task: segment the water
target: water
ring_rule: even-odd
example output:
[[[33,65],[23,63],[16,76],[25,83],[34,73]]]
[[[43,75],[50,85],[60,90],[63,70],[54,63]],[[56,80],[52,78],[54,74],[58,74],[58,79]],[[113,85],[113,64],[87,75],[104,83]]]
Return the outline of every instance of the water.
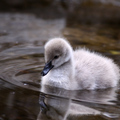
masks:
[[[113,88],[105,90],[100,90],[90,91],[86,90],[72,91],[64,90],[59,88],[47,87],[42,88],[40,84],[41,80],[40,78],[41,74],[40,73],[43,68],[44,64],[44,55],[43,57],[44,49],[44,44],[49,38],[58,37],[66,37],[71,43],[74,48],[81,46],[82,47],[86,46],[86,47],[101,53],[114,59],[116,63],[120,65],[120,31],[119,26],[114,25],[98,24],[78,24],[78,22],[74,23],[74,19],[72,22],[74,24],[71,24],[71,18],[68,14],[68,18],[64,17],[64,15],[59,18],[57,17],[53,19],[44,19],[39,16],[39,18],[36,14],[28,13],[0,13],[0,120],[49,120],[47,119],[56,120],[85,120],[83,119],[92,120],[120,120],[120,87]]]

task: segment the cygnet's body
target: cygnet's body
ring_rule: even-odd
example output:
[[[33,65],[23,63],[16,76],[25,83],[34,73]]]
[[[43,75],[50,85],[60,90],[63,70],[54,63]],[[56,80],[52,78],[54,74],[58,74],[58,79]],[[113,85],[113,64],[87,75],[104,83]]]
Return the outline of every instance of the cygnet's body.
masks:
[[[65,40],[61,38],[54,38],[47,42],[45,46],[45,62],[47,63],[42,72],[43,77],[42,78],[42,85],[48,85],[63,88],[69,90],[89,89],[90,90],[98,89],[102,89],[116,86],[119,80],[120,75],[119,71],[119,67],[109,58],[105,57],[101,55],[90,51],[85,49],[78,49],[74,51],[73,50],[69,43]]]

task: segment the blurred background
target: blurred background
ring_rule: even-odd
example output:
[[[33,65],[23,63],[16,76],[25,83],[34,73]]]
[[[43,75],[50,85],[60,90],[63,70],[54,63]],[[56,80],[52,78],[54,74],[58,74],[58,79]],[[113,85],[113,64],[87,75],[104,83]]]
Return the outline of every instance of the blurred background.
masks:
[[[72,42],[73,46],[86,46],[97,51],[110,53],[114,53],[119,54],[120,49],[119,44],[120,46],[120,1],[118,0],[62,0],[1,0],[0,9],[0,42],[4,41],[4,44],[6,40],[7,47],[10,47],[12,43],[16,42],[16,44],[21,44],[26,41],[28,43],[26,44],[42,45],[45,43],[44,42],[51,38],[56,37],[64,37],[68,39],[68,40]]]
[[[88,48],[93,51],[99,52],[113,59],[120,66],[120,0],[1,0],[0,3],[0,120],[35,120],[39,113],[39,109],[40,79],[40,73],[43,68],[44,64],[44,45],[50,38],[57,37],[63,37],[67,39],[72,45],[74,49],[80,47],[84,47]],[[119,120],[120,118],[120,107],[119,109],[120,101],[120,92],[119,87],[116,93],[114,90],[107,92],[108,97],[105,97],[106,92],[100,92],[101,98],[105,98],[105,102],[106,101],[114,101],[115,106],[109,106],[107,102],[102,106],[94,104],[98,99],[98,93],[87,93],[87,96],[94,96],[90,98],[93,104],[89,103],[89,105],[93,107],[98,106],[98,110],[99,109],[106,112],[114,113],[118,117],[111,115],[106,116],[110,118],[105,118],[100,115],[96,117],[92,116],[91,118],[82,117],[81,120],[84,119],[91,120],[95,119],[100,120],[108,120],[112,119]],[[86,97],[82,98],[83,94],[80,99],[86,100]],[[64,92],[64,97],[68,96]],[[74,99],[77,100],[76,96]]]

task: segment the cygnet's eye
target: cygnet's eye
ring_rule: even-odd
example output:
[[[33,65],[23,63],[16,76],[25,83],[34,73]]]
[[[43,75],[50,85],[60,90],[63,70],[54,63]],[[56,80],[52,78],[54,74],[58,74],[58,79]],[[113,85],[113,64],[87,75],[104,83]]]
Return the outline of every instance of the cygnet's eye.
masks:
[[[58,59],[59,57],[57,54],[55,57],[54,55],[54,59]]]

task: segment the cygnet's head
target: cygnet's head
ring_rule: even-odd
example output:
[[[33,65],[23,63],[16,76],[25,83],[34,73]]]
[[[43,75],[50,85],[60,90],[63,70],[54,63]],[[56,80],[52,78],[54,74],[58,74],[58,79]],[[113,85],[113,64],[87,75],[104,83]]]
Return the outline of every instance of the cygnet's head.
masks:
[[[46,64],[41,74],[44,76],[53,68],[55,68],[59,67],[70,60],[72,56],[72,48],[69,43],[65,40],[61,38],[56,38],[49,40],[45,45],[45,54],[44,52],[45,60]]]

